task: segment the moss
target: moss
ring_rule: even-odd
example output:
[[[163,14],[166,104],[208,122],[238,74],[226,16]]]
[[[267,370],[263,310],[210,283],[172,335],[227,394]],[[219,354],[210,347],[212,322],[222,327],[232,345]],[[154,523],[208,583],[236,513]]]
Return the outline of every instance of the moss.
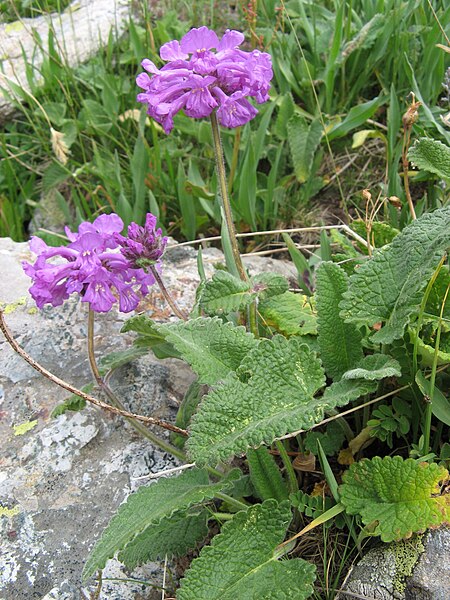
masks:
[[[393,590],[403,595],[406,587],[406,578],[412,575],[413,570],[421,555],[424,551],[423,538],[424,534],[419,534],[407,540],[404,540],[392,545],[391,549],[394,555],[395,561],[395,575],[393,583]]]

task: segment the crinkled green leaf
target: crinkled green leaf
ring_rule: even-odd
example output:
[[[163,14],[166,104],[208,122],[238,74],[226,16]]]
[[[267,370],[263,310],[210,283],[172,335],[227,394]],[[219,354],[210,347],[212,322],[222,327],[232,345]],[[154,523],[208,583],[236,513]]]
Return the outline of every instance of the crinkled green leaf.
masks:
[[[324,385],[325,377],[320,361],[298,337],[287,339],[278,335],[270,340],[262,339],[259,344],[242,362],[236,373],[231,373],[226,379],[203,398],[193,419],[186,447],[197,464],[214,463],[262,444],[271,444],[273,440],[289,432],[309,427],[323,418],[324,408],[322,399],[312,397]]]
[[[137,536],[119,553],[118,557],[128,568],[133,569],[137,566],[147,562],[162,559],[166,556],[171,557],[177,557],[185,555],[188,550],[195,548],[196,544],[205,538],[208,533],[208,513],[207,509],[202,509],[195,514],[187,514],[183,511],[174,513],[171,517],[162,519],[159,523],[150,526]]]
[[[99,362],[100,362],[101,372],[103,373],[109,370],[114,370],[146,354],[146,349],[143,347],[133,346],[129,347],[124,350],[112,352],[102,357]]]
[[[99,569],[103,568],[107,560],[113,556],[116,551],[121,550],[137,536],[149,527],[160,523],[163,519],[171,517],[175,512],[186,510],[192,506],[197,505],[214,498],[216,494],[231,486],[233,481],[223,479],[220,483],[209,484],[207,472],[200,469],[191,469],[176,477],[163,478],[148,486],[139,488],[137,492],[129,496],[126,503],[122,504],[90,554],[83,571],[83,578],[86,579]]]
[[[283,294],[289,290],[289,284],[285,277],[279,274],[268,272],[259,274],[251,278],[251,283],[252,289],[258,296],[260,300],[262,300]]]
[[[450,179],[450,147],[442,142],[428,138],[419,138],[408,151],[408,159],[417,167],[435,174],[442,179]]]
[[[446,469],[435,464],[420,463],[412,459],[404,459],[399,456],[381,458],[377,457],[370,460],[365,459],[352,465],[343,478],[344,484],[339,488],[341,501],[350,515],[360,514],[365,526],[376,522],[375,534],[380,535],[382,540],[386,542],[410,537],[414,532],[423,531],[430,527],[436,527],[450,521],[450,495],[439,495],[439,484],[449,476]]]
[[[318,442],[320,442],[324,452],[327,456],[332,456],[341,448],[345,438],[343,430],[336,421],[331,421],[326,428],[326,432],[314,431],[306,432],[304,440],[304,445],[305,449],[317,456],[318,452]]]
[[[368,380],[350,380],[342,379],[339,381],[333,383],[325,389],[323,396],[323,401],[326,406],[334,407],[335,406],[341,407],[365,395],[376,391],[378,386],[377,382]]]
[[[245,328],[240,326],[236,327],[231,322],[225,323],[218,317],[201,318],[159,325],[155,325],[155,329],[177,350],[182,358],[191,365],[192,369],[198,374],[200,383],[211,385],[224,378],[238,367],[245,356],[259,344],[252,334],[246,332]]]
[[[79,411],[85,408],[86,404],[86,400],[74,394],[65,399],[61,404],[58,404],[52,411],[50,416],[53,418],[65,413],[67,411]],[[89,383],[81,388],[82,391],[86,393],[90,393],[94,387],[94,383]]]
[[[338,265],[331,262],[324,262],[318,267],[316,282],[316,297],[318,317],[318,339],[320,350],[320,354],[326,373],[334,380],[339,380],[343,373],[356,366],[363,356],[361,341],[362,337],[355,324],[344,322],[340,315],[339,304],[348,288],[348,276]]]
[[[387,244],[392,242],[393,240],[400,232],[399,230],[384,222],[372,222],[370,228],[370,234],[369,239],[371,244],[376,248],[380,248]],[[367,223],[362,220],[354,220],[351,225],[352,230],[359,234],[365,241],[367,237]],[[359,244],[359,248],[367,254],[367,249],[361,244]]]
[[[297,179],[300,183],[304,183],[311,177],[314,157],[321,140],[323,129],[319,120],[308,123],[305,118],[294,112],[287,124],[288,139],[295,173]]]
[[[347,379],[351,380],[358,379],[379,380],[388,377],[401,377],[401,367],[398,361],[388,355],[380,354],[374,354],[365,357],[359,362],[356,368],[347,371],[343,374],[342,379]]]
[[[317,319],[311,307],[308,297],[303,295],[287,291],[283,294],[261,302],[258,306],[258,310],[267,325],[288,336],[313,334],[317,334]]]
[[[422,298],[422,292],[442,256],[450,244],[450,207],[446,207],[424,215],[405,228],[391,243],[378,251],[350,277],[348,291],[344,293],[344,298],[341,304],[342,314],[346,321],[370,326],[383,321],[384,326],[371,337],[374,342],[387,344],[401,337],[413,313],[417,312]]]
[[[157,358],[179,357],[178,353],[172,345],[167,342],[164,337],[157,330],[157,324],[146,315],[136,315],[127,320],[121,329],[121,333],[125,333],[131,331],[135,332],[139,334],[138,338],[134,341],[134,345],[140,349],[151,349]]]
[[[247,452],[247,459],[250,471],[250,476],[257,495],[262,500],[266,500],[272,498],[280,502],[288,498],[288,491],[279,467],[276,462],[274,457],[265,446],[255,449],[249,449]]]
[[[289,599],[304,600],[312,595],[315,576],[315,566],[301,559],[279,560],[275,549],[283,540],[291,518],[291,513],[287,501],[279,506],[275,500],[269,500],[260,505],[256,505],[243,512],[237,513],[232,521],[225,523],[220,534],[214,537],[210,546],[206,546],[202,549],[198,558],[193,561],[185,576],[177,593],[177,600],[285,600]]]
[[[207,313],[212,315],[233,312],[244,308],[249,305],[256,296],[252,289],[250,282],[241,280],[229,273],[221,270],[216,272],[211,280],[206,282],[200,300],[200,307]]]

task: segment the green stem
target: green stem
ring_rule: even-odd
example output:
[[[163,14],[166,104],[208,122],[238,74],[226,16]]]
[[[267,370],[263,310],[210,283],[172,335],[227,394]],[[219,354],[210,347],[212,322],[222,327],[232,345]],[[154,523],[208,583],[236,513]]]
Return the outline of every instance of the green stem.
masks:
[[[105,394],[110,401],[112,405],[121,410],[126,410],[122,403],[102,377],[99,371],[95,356],[94,347],[94,327],[95,313],[89,307],[88,320],[88,353],[89,361],[92,373],[96,381],[100,388]],[[171,454],[183,462],[187,462],[185,454],[180,450],[151,432],[141,423],[134,419],[125,417],[126,419],[134,429],[153,444],[158,447],[163,451]]]
[[[275,443],[285,468],[288,476],[288,480],[289,488],[290,493],[295,493],[299,490],[297,476],[293,467],[290,459],[286,449],[282,441],[276,441]]]
[[[422,451],[425,456],[430,452],[430,438],[431,430],[432,408],[434,396],[435,384],[439,349],[442,325],[443,315],[447,299],[450,289],[450,285],[448,283],[441,307],[438,326],[436,334],[436,338],[430,382],[430,392],[428,401],[426,406],[424,430],[424,438],[423,449]]]
[[[222,521],[231,520],[233,519],[235,515],[232,513],[228,513],[215,512],[210,516],[218,521]]]
[[[240,254],[236,234],[228,191],[224,158],[220,135],[220,131],[216,113],[212,112],[210,117],[213,137],[213,141],[220,192],[222,206],[231,244],[233,256],[241,280],[247,281],[248,279]]]
[[[228,179],[228,191],[230,195],[233,187],[234,178],[238,164],[239,150],[241,135],[241,127],[237,127],[236,130],[234,141],[232,158],[230,171]]]
[[[246,510],[248,509],[249,505],[234,498],[224,493],[217,493],[216,496],[217,498],[222,500],[228,504],[229,506],[234,507],[237,511]]]
[[[427,286],[420,305],[415,332],[415,336],[413,348],[412,367],[413,382],[418,370],[418,350],[419,338],[423,323],[423,320],[427,302],[433,286],[437,278],[446,258],[445,254],[441,259]],[[416,443],[420,424],[422,420],[423,414],[421,403],[416,393],[416,386],[413,385],[412,390],[415,402],[413,404],[412,420],[413,442]],[[425,411],[426,415],[425,420],[425,428],[429,419],[431,427],[431,414],[429,415],[427,411],[428,405]]]
[[[257,307],[256,302],[252,302],[249,307],[249,325],[251,333],[256,337],[254,338],[259,338],[258,322],[257,317]]]

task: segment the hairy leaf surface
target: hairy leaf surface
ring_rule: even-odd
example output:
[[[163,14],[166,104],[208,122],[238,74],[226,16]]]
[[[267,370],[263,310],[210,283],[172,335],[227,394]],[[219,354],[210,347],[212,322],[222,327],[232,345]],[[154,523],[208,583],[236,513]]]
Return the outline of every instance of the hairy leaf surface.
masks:
[[[352,465],[343,478],[344,483],[339,489],[342,501],[348,514],[360,514],[364,525],[376,523],[375,534],[380,535],[382,540],[386,542],[410,537],[414,533],[449,522],[450,518],[450,495],[439,495],[439,483],[449,477],[446,469],[436,464],[420,463],[412,459],[404,459],[399,456],[379,458],[365,459]]]
[[[288,501],[279,505],[273,500],[269,500],[260,505],[256,505],[243,512],[237,513],[232,521],[225,523],[220,534],[214,537],[211,545],[203,548],[198,558],[193,561],[177,593],[177,600],[242,600],[246,599],[271,600],[286,600],[290,598],[297,600],[303,600],[309,597],[313,591],[312,584],[315,578],[315,567],[302,559],[278,560],[274,549],[283,541],[291,516]]]
[[[191,365],[192,369],[198,374],[200,383],[211,385],[224,378],[231,372],[236,370],[245,356],[258,345],[258,340],[251,334],[246,332],[245,327],[236,327],[231,322],[225,323],[218,317],[212,318],[201,318],[155,326],[157,330],[177,350],[182,358]]]
[[[361,397],[362,396],[376,391],[378,384],[374,381],[360,379],[352,380],[342,379],[339,381],[333,383],[325,389],[323,396],[323,401],[326,406],[334,407],[335,406],[341,407]]]
[[[439,177],[445,179],[450,179],[450,147],[442,142],[428,138],[419,138],[410,149],[408,153],[408,157],[411,162],[420,169],[423,169],[435,174]]]
[[[258,309],[265,323],[287,336],[317,334],[317,319],[306,296],[287,291],[283,294],[267,300],[260,302]]]
[[[266,272],[253,276],[251,279],[252,290],[257,294],[260,300],[262,300],[283,294],[289,290],[289,284],[285,277],[276,273]]]
[[[183,511],[175,513],[169,518],[164,518],[160,522],[150,526],[137,536],[120,552],[118,557],[128,568],[133,569],[137,566],[150,561],[162,559],[166,556],[171,557],[177,557],[185,555],[188,550],[195,548],[196,544],[207,536],[208,532],[207,522],[208,518],[208,510],[202,510],[195,514],[190,515]]]
[[[422,296],[422,292],[440,259],[450,244],[450,206],[424,215],[407,227],[388,245],[379,250],[372,258],[366,262],[350,277],[348,291],[344,293],[344,299],[341,304],[342,316],[349,322],[371,326],[379,322],[384,322],[384,326],[371,337],[374,342],[387,344],[401,337],[412,314],[417,312]]]
[[[249,281],[243,281],[231,274],[225,271],[217,271],[211,280],[206,282],[200,300],[200,305],[205,312],[212,315],[215,314],[227,313],[239,310],[249,305],[255,297],[255,293],[253,292]]]
[[[318,339],[321,357],[326,373],[334,380],[339,380],[343,373],[356,366],[363,356],[361,341],[362,337],[356,326],[351,323],[347,323],[340,317],[339,304],[348,288],[348,276],[338,265],[330,262],[324,262],[318,267],[316,280],[317,286],[316,293],[318,317]]]
[[[287,124],[288,139],[297,180],[301,183],[305,183],[310,178],[312,170],[314,156],[321,139],[323,130],[322,126],[319,120],[315,120],[309,125],[305,118],[295,113],[289,120]]]
[[[186,446],[191,456],[199,465],[228,459],[231,455],[245,452],[247,448],[267,444],[288,432],[309,427],[323,418],[324,404],[321,398],[314,398],[314,394],[324,385],[325,379],[320,361],[298,337],[288,339],[276,335],[272,340],[262,339],[258,345],[242,362],[236,373],[232,373],[219,385],[203,398],[193,419],[189,438]]]
[[[121,550],[138,535],[150,526],[160,523],[162,519],[171,517],[173,513],[184,510],[213,498],[218,493],[232,485],[229,479],[210,485],[206,471],[198,469],[191,469],[176,477],[163,478],[148,486],[139,488],[137,492],[129,496],[126,502],[120,506],[118,511],[111,521],[92,551],[83,570],[83,579],[89,578],[96,570],[103,568],[107,560],[112,557],[117,550]]]
[[[170,357],[179,357],[178,353],[172,345],[168,343],[165,339],[157,330],[157,325],[152,319],[145,315],[136,315],[127,320],[121,329],[121,333],[132,331],[138,333],[138,337],[134,342],[134,346],[140,349],[145,349],[150,348],[157,358],[163,359]]]
[[[401,377],[401,367],[398,361],[388,355],[380,354],[374,354],[365,357],[360,361],[356,367],[344,373],[342,377],[344,379],[358,379],[379,380],[388,377]]]
[[[262,500],[266,500],[272,498],[281,501],[288,499],[288,491],[282,475],[273,455],[269,451],[266,447],[261,447],[255,450],[250,448],[247,452],[247,459],[250,471],[250,477],[258,497]]]

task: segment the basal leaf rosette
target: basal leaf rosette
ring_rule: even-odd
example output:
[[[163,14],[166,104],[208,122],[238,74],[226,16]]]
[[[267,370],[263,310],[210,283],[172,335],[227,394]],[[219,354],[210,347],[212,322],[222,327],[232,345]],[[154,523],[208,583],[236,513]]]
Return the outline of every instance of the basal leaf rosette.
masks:
[[[450,494],[440,495],[440,483],[446,480],[449,475],[446,469],[436,464],[420,463],[412,459],[404,459],[398,456],[381,458],[365,459],[352,465],[344,475],[344,484],[339,488],[341,501],[349,515],[360,515],[365,526],[376,523],[374,534],[379,535],[384,542],[388,542],[408,538],[414,533],[449,523],[450,519]]]

